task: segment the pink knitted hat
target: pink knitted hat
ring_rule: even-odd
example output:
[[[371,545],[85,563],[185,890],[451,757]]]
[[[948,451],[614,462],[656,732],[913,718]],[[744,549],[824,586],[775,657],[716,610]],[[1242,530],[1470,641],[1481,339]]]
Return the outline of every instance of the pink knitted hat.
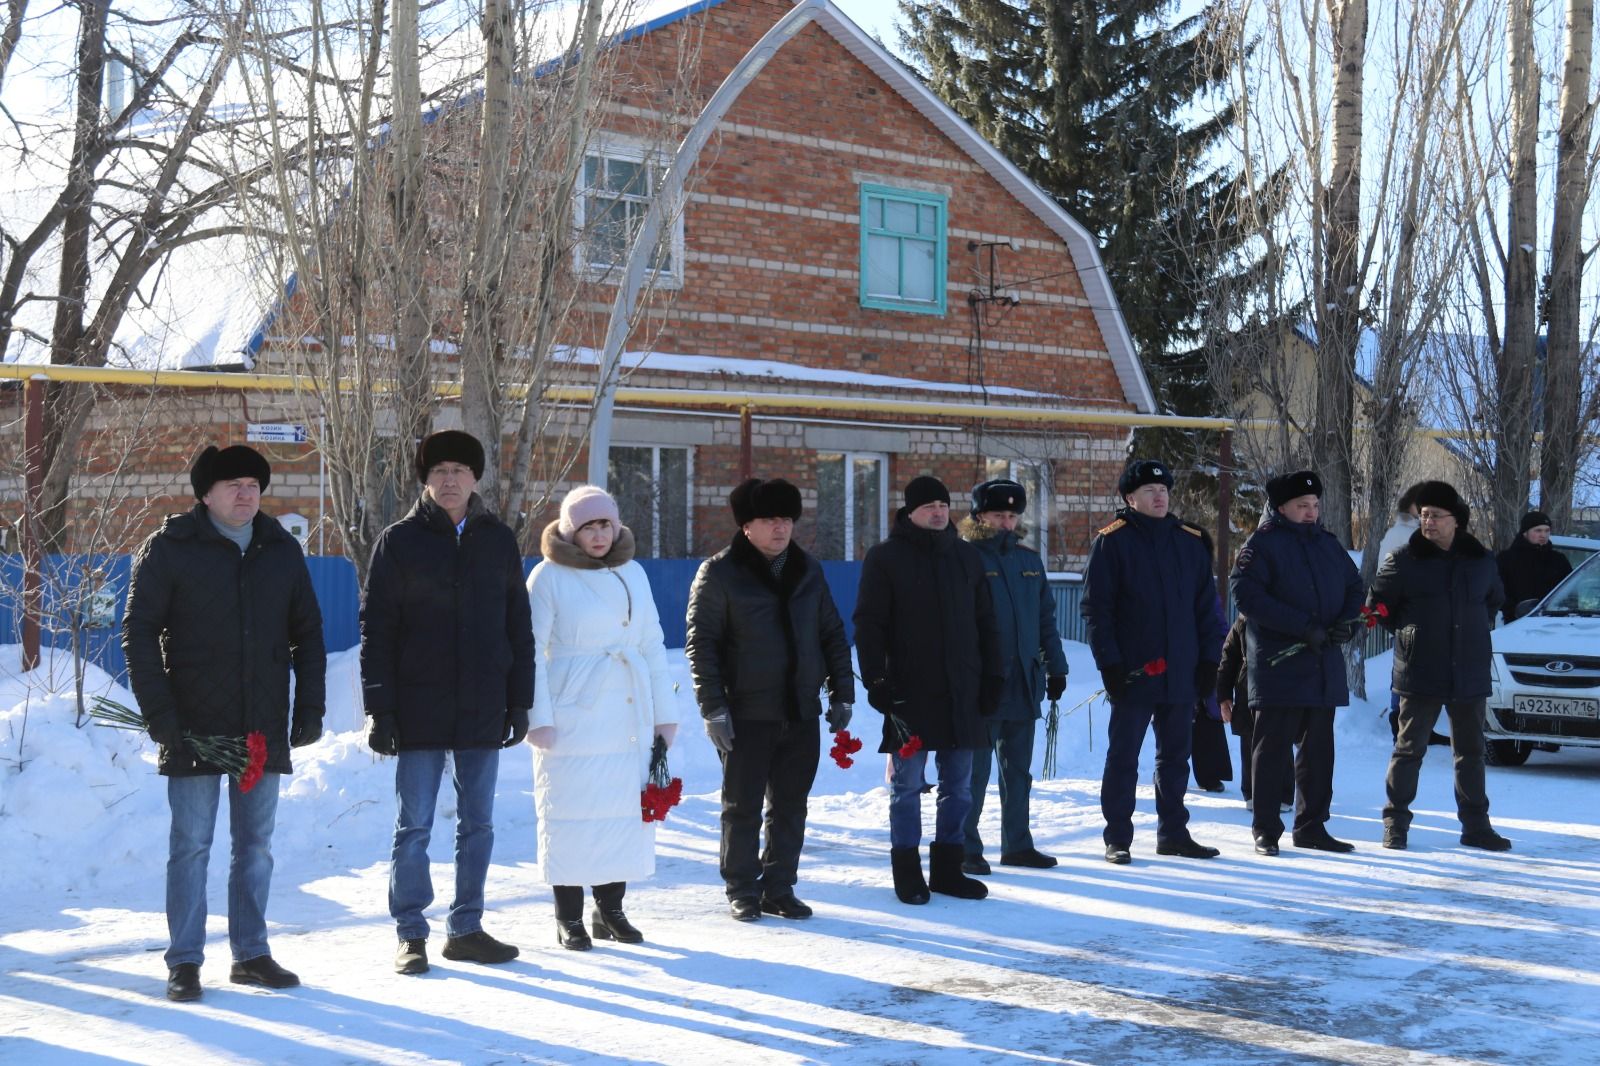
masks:
[[[571,542],[576,531],[590,522],[600,519],[609,519],[615,527],[622,525],[616,501],[604,490],[594,485],[582,485],[568,492],[561,505],[558,532],[562,539]]]

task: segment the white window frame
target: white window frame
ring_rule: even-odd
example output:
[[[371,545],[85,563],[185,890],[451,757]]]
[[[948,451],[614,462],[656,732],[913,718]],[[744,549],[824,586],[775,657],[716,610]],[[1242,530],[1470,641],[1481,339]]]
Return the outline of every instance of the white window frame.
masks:
[[[662,485],[662,451],[668,449],[685,452],[685,543],[689,558],[694,556],[694,510],[695,450],[693,446],[677,444],[660,444],[632,441],[620,441],[613,444],[613,449],[621,448],[650,449],[651,455],[650,471],[652,482],[657,485]],[[651,493],[651,518],[652,540],[650,547],[650,557],[660,559],[662,527],[661,493]]]
[[[857,561],[854,554],[855,536],[854,513],[855,509],[853,467],[855,460],[862,459],[878,461],[879,466],[879,496],[883,504],[879,510],[879,527],[874,541],[882,541],[887,537],[889,528],[888,483],[889,457],[887,453],[859,451],[847,451],[835,452],[823,450],[822,455],[840,454],[844,466],[843,539],[848,561]]]
[[[576,272],[586,280],[619,283],[625,263],[597,264],[587,258],[586,205],[589,187],[583,183],[583,167],[580,166],[579,182],[574,191],[573,205],[576,239],[573,251]],[[656,148],[624,138],[608,137],[594,140],[584,151],[585,163],[590,156],[627,162],[647,164],[655,168],[658,182],[670,164],[670,155]],[[654,286],[679,289],[683,282],[685,251],[683,210],[668,207],[669,243],[672,266],[668,271],[650,270]],[[629,197],[637,202],[648,203],[657,193],[653,188],[649,197]]]

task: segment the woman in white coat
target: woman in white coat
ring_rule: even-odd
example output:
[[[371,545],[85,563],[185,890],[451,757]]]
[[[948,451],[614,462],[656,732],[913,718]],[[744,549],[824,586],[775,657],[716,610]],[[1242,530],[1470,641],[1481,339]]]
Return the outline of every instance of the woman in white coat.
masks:
[[[641,799],[655,736],[672,743],[678,718],[659,620],[645,572],[633,559],[634,541],[610,495],[595,486],[581,486],[566,494],[558,520],[543,530],[542,559],[528,578],[537,666],[528,740],[534,747],[534,788],[538,819],[538,860],[555,897],[558,943],[572,950],[588,950],[593,944],[582,923],[583,885],[590,885],[595,904],[590,925],[595,938],[635,943],[643,939],[621,907],[627,882],[653,874],[655,825],[643,821]]]

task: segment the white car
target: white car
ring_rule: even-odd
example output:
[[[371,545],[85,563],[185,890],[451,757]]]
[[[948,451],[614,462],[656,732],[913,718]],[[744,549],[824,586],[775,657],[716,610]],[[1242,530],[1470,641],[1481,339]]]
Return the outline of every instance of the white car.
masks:
[[[1534,749],[1555,751],[1562,746],[1600,748],[1600,554],[1591,554],[1530,613],[1492,632],[1494,689],[1488,701],[1485,728],[1490,765],[1515,766],[1525,763]]]

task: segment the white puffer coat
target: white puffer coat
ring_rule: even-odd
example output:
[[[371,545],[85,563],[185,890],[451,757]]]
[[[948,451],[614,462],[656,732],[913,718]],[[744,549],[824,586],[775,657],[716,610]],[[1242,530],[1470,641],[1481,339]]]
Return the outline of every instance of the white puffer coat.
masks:
[[[534,750],[534,789],[538,821],[538,858],[543,876],[552,885],[589,886],[649,877],[654,871],[654,824],[642,820],[641,803],[656,726],[679,721],[659,619],[644,570],[633,559],[633,537],[624,526],[607,557],[595,561],[557,536],[553,521],[542,536],[543,559],[528,578],[537,666],[530,729],[553,725],[557,735],[551,748]]]

